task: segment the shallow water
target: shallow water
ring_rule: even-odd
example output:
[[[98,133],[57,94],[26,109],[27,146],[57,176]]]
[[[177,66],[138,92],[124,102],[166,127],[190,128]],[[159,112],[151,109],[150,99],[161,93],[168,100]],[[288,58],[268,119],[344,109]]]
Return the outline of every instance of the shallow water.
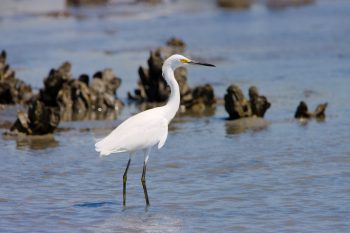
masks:
[[[153,149],[148,166],[147,183],[151,205],[146,210],[140,178],[142,170],[143,155],[136,156],[129,169],[126,208],[122,207],[122,177],[128,158],[124,155],[101,158],[94,152],[94,141],[104,136],[124,119],[138,111],[134,105],[126,106],[117,120],[68,122],[62,122],[61,129],[48,141],[41,139],[0,139],[1,156],[0,215],[0,232],[348,232],[350,228],[350,171],[350,129],[349,81],[350,65],[350,1],[333,1],[318,1],[315,5],[272,12],[259,5],[248,11],[229,12],[221,10],[209,5],[196,9],[193,1],[179,1],[166,6],[166,11],[160,7],[138,6],[123,6],[128,15],[113,10],[103,18],[104,8],[76,10],[78,14],[85,14],[85,18],[54,18],[28,13],[2,13],[0,20],[1,41],[0,46],[8,51],[9,63],[17,70],[18,76],[30,83],[37,89],[42,86],[42,80],[51,67],[56,67],[65,60],[72,61],[74,77],[84,72],[91,74],[106,67],[112,67],[124,81],[117,95],[123,98],[137,85],[137,66],[145,64],[149,49],[156,47],[173,35],[183,38],[188,44],[187,55],[216,63],[217,69],[195,68],[189,69],[189,81],[191,86],[208,82],[213,85],[217,96],[222,97],[228,84],[238,83],[245,92],[250,85],[255,85],[273,104],[265,116],[271,123],[267,128],[237,133],[225,119],[226,114],[223,106],[218,106],[213,115],[198,117],[187,115],[177,116],[171,125],[167,143],[161,151]],[[312,110],[319,102],[329,102],[325,122],[312,121],[302,124],[291,119],[300,100],[305,100]],[[0,115],[2,121],[10,119],[10,115]]]

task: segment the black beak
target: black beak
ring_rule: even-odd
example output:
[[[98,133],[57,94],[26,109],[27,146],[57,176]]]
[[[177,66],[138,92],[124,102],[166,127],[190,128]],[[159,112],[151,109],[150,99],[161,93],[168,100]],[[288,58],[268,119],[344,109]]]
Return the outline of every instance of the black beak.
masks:
[[[198,62],[196,61],[192,61],[192,60],[188,62],[189,64],[198,65],[207,66],[214,67],[216,66],[211,64]]]

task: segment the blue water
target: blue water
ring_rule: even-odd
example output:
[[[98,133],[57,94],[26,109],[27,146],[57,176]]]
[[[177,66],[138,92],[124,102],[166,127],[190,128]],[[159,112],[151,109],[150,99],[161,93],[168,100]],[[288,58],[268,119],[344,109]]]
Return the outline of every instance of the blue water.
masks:
[[[225,119],[227,115],[223,106],[218,105],[213,115],[200,117],[179,114],[172,122],[167,143],[162,150],[153,149],[148,165],[147,183],[151,206],[146,209],[140,180],[144,156],[136,156],[129,168],[126,209],[122,205],[122,177],[128,158],[124,154],[100,158],[94,150],[94,142],[104,136],[124,119],[138,111],[138,107],[126,105],[117,120],[70,122],[62,122],[59,130],[51,139],[0,138],[0,180],[0,232],[346,232],[350,231],[350,145],[349,95],[350,53],[350,2],[346,0],[329,1],[321,0],[311,6],[272,11],[258,5],[247,11],[227,11],[218,9],[209,0],[197,7],[193,0],[177,2],[155,7],[122,5],[125,11],[101,8],[75,10],[77,14],[85,14],[85,18],[53,18],[26,12],[2,13],[0,20],[0,47],[8,51],[9,63],[16,69],[18,76],[30,83],[37,89],[42,86],[42,81],[51,67],[56,67],[66,60],[73,62],[73,75],[77,76],[81,73],[91,73],[110,66],[124,81],[117,95],[125,99],[126,93],[136,87],[138,65],[145,65],[149,50],[158,46],[174,35],[184,39],[188,46],[186,55],[217,64],[217,69],[191,67],[189,71],[189,84],[193,86],[207,82],[213,84],[217,97],[223,97],[228,86],[233,83],[239,84],[245,93],[250,85],[255,85],[273,103],[265,118],[272,123],[265,129],[237,133]],[[300,100],[305,100],[312,110],[318,103],[329,102],[324,122],[313,121],[302,123],[293,120],[294,111]],[[5,113],[1,111],[0,119],[5,119]]]

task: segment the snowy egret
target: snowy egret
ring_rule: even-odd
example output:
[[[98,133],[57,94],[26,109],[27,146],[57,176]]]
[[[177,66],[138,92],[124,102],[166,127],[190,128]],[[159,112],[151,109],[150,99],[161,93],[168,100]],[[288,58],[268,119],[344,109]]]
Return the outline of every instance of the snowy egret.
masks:
[[[180,105],[180,97],[179,86],[174,76],[174,70],[179,67],[190,64],[209,66],[215,66],[210,64],[197,62],[189,59],[181,55],[173,55],[166,59],[162,67],[163,76],[170,87],[171,92],[167,104],[161,107],[157,107],[137,114],[129,118],[122,123],[106,137],[94,145],[96,150],[102,156],[106,156],[112,153],[129,152],[129,158],[123,177],[123,204],[125,207],[126,199],[126,190],[127,174],[132,157],[134,153],[139,150],[143,150],[144,154],[144,159],[143,170],[141,180],[144,192],[146,204],[148,207],[149,203],[145,177],[146,173],[146,167],[149,157],[151,147],[158,144],[158,149],[162,148],[167,138],[168,132],[168,125],[175,115]]]

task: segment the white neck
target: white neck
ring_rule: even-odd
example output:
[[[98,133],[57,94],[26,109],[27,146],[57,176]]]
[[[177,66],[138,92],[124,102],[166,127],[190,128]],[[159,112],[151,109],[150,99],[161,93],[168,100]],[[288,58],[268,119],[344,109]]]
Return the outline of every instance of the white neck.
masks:
[[[169,122],[173,119],[179,107],[180,103],[180,95],[179,86],[174,76],[174,72],[171,67],[167,67],[167,68],[163,70],[163,76],[165,79],[170,88],[171,93],[167,103],[164,107],[163,105],[164,111],[164,116],[168,121]]]

